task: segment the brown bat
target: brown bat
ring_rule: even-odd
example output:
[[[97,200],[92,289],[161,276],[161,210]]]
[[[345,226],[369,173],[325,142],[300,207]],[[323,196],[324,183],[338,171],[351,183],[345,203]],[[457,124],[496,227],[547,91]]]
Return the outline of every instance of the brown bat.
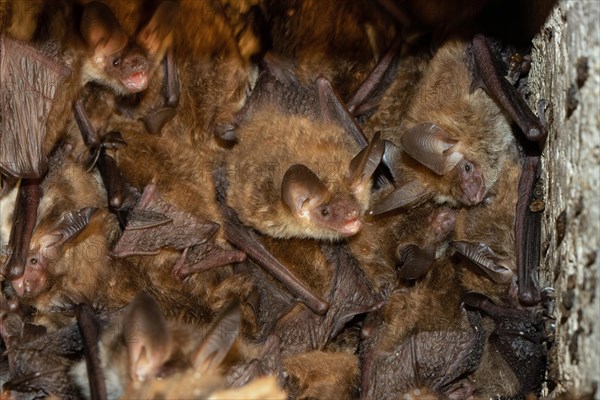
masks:
[[[478,35],[471,46],[455,41],[449,42],[439,49],[423,77],[398,130],[389,139],[399,145],[402,149],[389,146],[384,158],[397,166],[393,174],[401,180],[398,189],[370,211],[375,214],[418,202],[430,196],[437,202],[471,205],[480,203],[496,180],[507,149],[514,141],[504,110],[517,122],[533,132],[544,132],[543,128],[516,91],[498,71],[499,65],[487,52],[481,50]],[[482,82],[505,82],[506,84],[486,83],[485,92],[476,88]],[[510,99],[496,104],[496,98]]]
[[[361,398],[395,398],[419,389],[425,388],[441,398],[467,399],[473,392],[472,385],[464,378],[476,369],[485,345],[485,337],[481,324],[481,317],[475,312],[468,312],[461,307],[461,291],[457,281],[457,271],[446,257],[441,257],[423,278],[417,281],[414,286],[398,290],[390,296],[387,303],[378,311],[381,321],[373,326],[368,339],[361,345]]]
[[[360,229],[362,212],[368,207],[371,182],[370,177],[379,163],[383,149],[383,143],[375,138],[365,150],[359,152],[345,128],[344,122],[329,114],[328,103],[336,100],[328,96],[326,90],[329,86],[324,78],[315,82],[317,97],[311,89],[303,88],[295,84],[287,85],[267,76],[258,84],[248,104],[253,103],[247,110],[238,130],[239,142],[227,156],[227,202],[239,215],[241,222],[263,233],[277,238],[306,237],[334,240],[357,233]],[[252,151],[263,143],[270,143],[271,149],[268,155]],[[307,111],[312,118],[302,114],[303,107]],[[290,93],[294,93],[293,98],[289,98]]]
[[[55,150],[50,160],[50,170],[41,183],[40,188],[44,194],[40,202],[29,248],[25,254],[23,274],[9,278],[14,294],[19,297],[23,303],[33,306],[42,313],[67,307],[74,302],[91,301],[100,293],[99,283],[108,266],[108,254],[109,244],[117,228],[115,219],[104,211],[97,210],[104,205],[102,198],[102,190],[95,176],[87,172],[69,156],[70,145],[62,145]]]
[[[455,239],[450,245],[470,261],[461,275],[462,283],[466,290],[483,293],[491,298],[504,304],[517,304],[517,271],[514,229],[518,191],[518,185],[521,169],[517,159],[517,149],[513,148],[502,169],[499,179],[489,193],[487,199],[477,207],[460,210],[457,218]],[[519,281],[519,285],[528,283]]]
[[[99,343],[99,361],[105,377],[107,398],[127,397],[150,398],[162,392],[171,397],[185,396],[202,397],[225,387],[225,379],[219,369],[237,338],[240,327],[240,306],[233,302],[224,307],[217,319],[209,326],[188,325],[165,319],[153,297],[141,291],[120,318],[115,319],[105,330]],[[84,362],[73,368],[72,375],[86,396],[90,397],[87,375]]]
[[[392,164],[392,173],[398,180],[397,189],[370,210],[374,214],[382,213],[398,207],[413,204],[431,196],[439,203],[474,205],[480,203],[498,176],[498,166],[502,164],[508,147],[514,140],[509,122],[494,101],[481,89],[471,93],[472,75],[464,60],[467,54],[467,45],[460,42],[449,42],[439,49],[431,61],[420,82],[398,128],[388,132],[383,131],[384,137],[400,147],[388,146],[386,153],[387,158]],[[390,113],[382,103],[377,111]]]

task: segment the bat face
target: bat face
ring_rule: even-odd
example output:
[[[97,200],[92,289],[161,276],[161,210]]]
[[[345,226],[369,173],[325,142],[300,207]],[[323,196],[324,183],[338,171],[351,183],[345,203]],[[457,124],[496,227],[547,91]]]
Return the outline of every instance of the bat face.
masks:
[[[240,141],[230,154],[228,202],[238,213],[243,222],[268,235],[278,238],[302,237],[335,240],[356,234],[360,230],[362,223],[360,219],[369,202],[371,181],[370,177],[382,154],[382,143],[378,142],[357,154],[346,132],[337,125],[316,121],[300,115],[287,115],[274,106],[268,105],[254,113],[253,118],[242,125],[239,131]],[[270,152],[254,154],[252,150],[269,142]]]
[[[158,7],[152,19],[140,32],[136,38],[131,38],[124,30],[109,7],[101,2],[93,1],[85,5],[82,17],[80,30],[88,49],[88,56],[83,65],[84,83],[94,81],[109,87],[120,95],[134,94],[145,90],[148,86],[149,78],[161,60],[171,42],[171,30],[175,8],[172,2],[166,2]]]

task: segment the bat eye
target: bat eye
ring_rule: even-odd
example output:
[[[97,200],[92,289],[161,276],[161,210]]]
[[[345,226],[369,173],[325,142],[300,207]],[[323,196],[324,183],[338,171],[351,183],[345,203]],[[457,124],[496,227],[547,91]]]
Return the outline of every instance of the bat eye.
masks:
[[[471,163],[465,163],[464,165],[464,169],[467,173],[471,172],[473,167]]]
[[[120,66],[118,65],[121,63],[121,59],[122,58],[118,57],[114,59],[112,63],[114,67]]]
[[[37,258],[33,257],[29,260],[30,264],[36,265],[34,264],[37,264],[38,261]]]
[[[329,214],[329,210],[325,207],[323,208],[322,208],[320,212],[323,217],[327,217]]]

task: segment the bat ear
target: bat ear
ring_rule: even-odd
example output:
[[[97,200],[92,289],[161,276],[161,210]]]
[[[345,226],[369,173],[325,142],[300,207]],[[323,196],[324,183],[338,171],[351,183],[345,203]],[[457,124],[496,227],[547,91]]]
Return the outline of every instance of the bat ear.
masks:
[[[128,41],[128,37],[117,20],[110,8],[105,4],[98,1],[93,1],[85,6],[82,17],[80,28],[81,33],[89,49],[93,51],[94,59],[98,62],[102,61],[105,57],[118,52],[126,46]]]
[[[449,244],[460,253],[472,262],[495,283],[504,283],[510,280],[514,274],[512,270],[509,266],[509,261],[505,258],[501,257],[496,253],[487,245],[483,243],[478,243],[463,241],[454,241]]]
[[[419,278],[427,272],[435,260],[435,252],[430,249],[424,249],[414,244],[410,244],[397,248],[397,257],[398,261],[397,268],[397,275],[400,279],[411,280]]]
[[[375,171],[381,160],[384,153],[385,145],[384,141],[381,138],[378,131],[369,145],[358,153],[350,162],[347,180],[351,188],[356,192],[360,192],[364,189],[370,178]]]
[[[397,208],[406,207],[422,201],[428,198],[432,194],[431,190],[424,186],[420,180],[413,180],[399,187],[370,208],[367,212],[367,215],[373,216],[397,209]]]
[[[321,110],[323,110],[323,119],[328,122],[342,126],[345,131],[352,136],[352,137],[361,147],[366,146],[368,142],[362,130],[334,90],[329,81],[325,77],[321,76],[316,79],[317,91]]]
[[[233,301],[226,306],[212,326],[208,334],[196,350],[192,359],[192,363],[196,372],[202,374],[219,366],[222,361],[229,352],[239,333],[241,322],[241,315],[240,306],[238,301]]]
[[[53,259],[58,255],[58,250],[62,245],[75,238],[88,224],[91,218],[98,209],[91,207],[81,208],[79,211],[72,211],[65,214],[58,223],[40,238],[40,242],[42,251],[42,255],[46,258]]]
[[[445,131],[437,125],[429,123],[424,123],[413,127],[403,134],[401,139],[401,143],[405,151],[416,160],[434,172],[439,175],[444,175],[454,168],[463,157],[463,154],[457,151],[455,147],[458,141],[451,139]]]
[[[167,0],[160,3],[149,22],[138,32],[137,39],[140,44],[149,54],[157,59],[162,59],[165,53],[167,48],[171,45],[173,37],[172,31],[177,18],[178,4],[176,1]]]
[[[283,178],[282,183],[281,195],[284,202],[293,212],[300,215],[301,217],[308,216],[308,212],[306,205],[310,209],[315,207],[324,202],[328,199],[330,194],[328,189],[314,172],[307,167],[301,164],[294,164],[286,172]]]
[[[128,330],[127,342],[130,374],[132,379],[136,381],[144,381],[149,378],[155,377],[161,366],[167,361],[171,354],[171,338],[166,321],[155,299],[147,293],[142,290],[132,302],[124,317],[123,322],[124,329]]]

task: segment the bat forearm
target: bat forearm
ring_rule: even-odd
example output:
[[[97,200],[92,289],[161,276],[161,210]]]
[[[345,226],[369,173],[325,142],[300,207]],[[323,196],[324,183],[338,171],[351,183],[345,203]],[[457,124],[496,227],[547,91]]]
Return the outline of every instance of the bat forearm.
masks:
[[[74,108],[74,116],[77,124],[79,128],[83,139],[85,144],[89,148],[94,148],[100,145],[99,138],[88,117],[83,104],[83,100],[81,98],[76,101]]]
[[[7,263],[7,268],[6,272],[10,279],[16,279],[22,276],[26,261],[34,228],[36,223],[38,206],[42,196],[42,190],[40,184],[40,179],[23,179],[19,188],[14,214],[10,240],[13,251]]]
[[[91,396],[91,400],[103,400],[107,398],[106,386],[104,377],[104,373],[100,363],[98,345],[100,338],[100,333],[98,324],[90,307],[84,304],[79,304],[76,309],[76,314],[77,322],[82,338]]]
[[[488,94],[505,109],[530,141],[538,142],[546,137],[546,131],[544,127],[525,102],[515,87],[502,76],[498,72],[495,66],[496,62],[490,49],[488,41],[486,37],[482,35],[476,35],[473,41],[473,55],[477,72]]]
[[[519,285],[518,290],[519,301],[525,305],[533,305],[538,303],[541,298],[540,291],[537,285],[537,273],[540,257],[541,219],[541,214],[532,212],[529,208],[533,194],[534,185],[539,175],[539,156],[526,156],[524,160],[521,176],[519,183],[519,196],[516,209],[515,234],[515,247],[517,259],[517,269]]]

